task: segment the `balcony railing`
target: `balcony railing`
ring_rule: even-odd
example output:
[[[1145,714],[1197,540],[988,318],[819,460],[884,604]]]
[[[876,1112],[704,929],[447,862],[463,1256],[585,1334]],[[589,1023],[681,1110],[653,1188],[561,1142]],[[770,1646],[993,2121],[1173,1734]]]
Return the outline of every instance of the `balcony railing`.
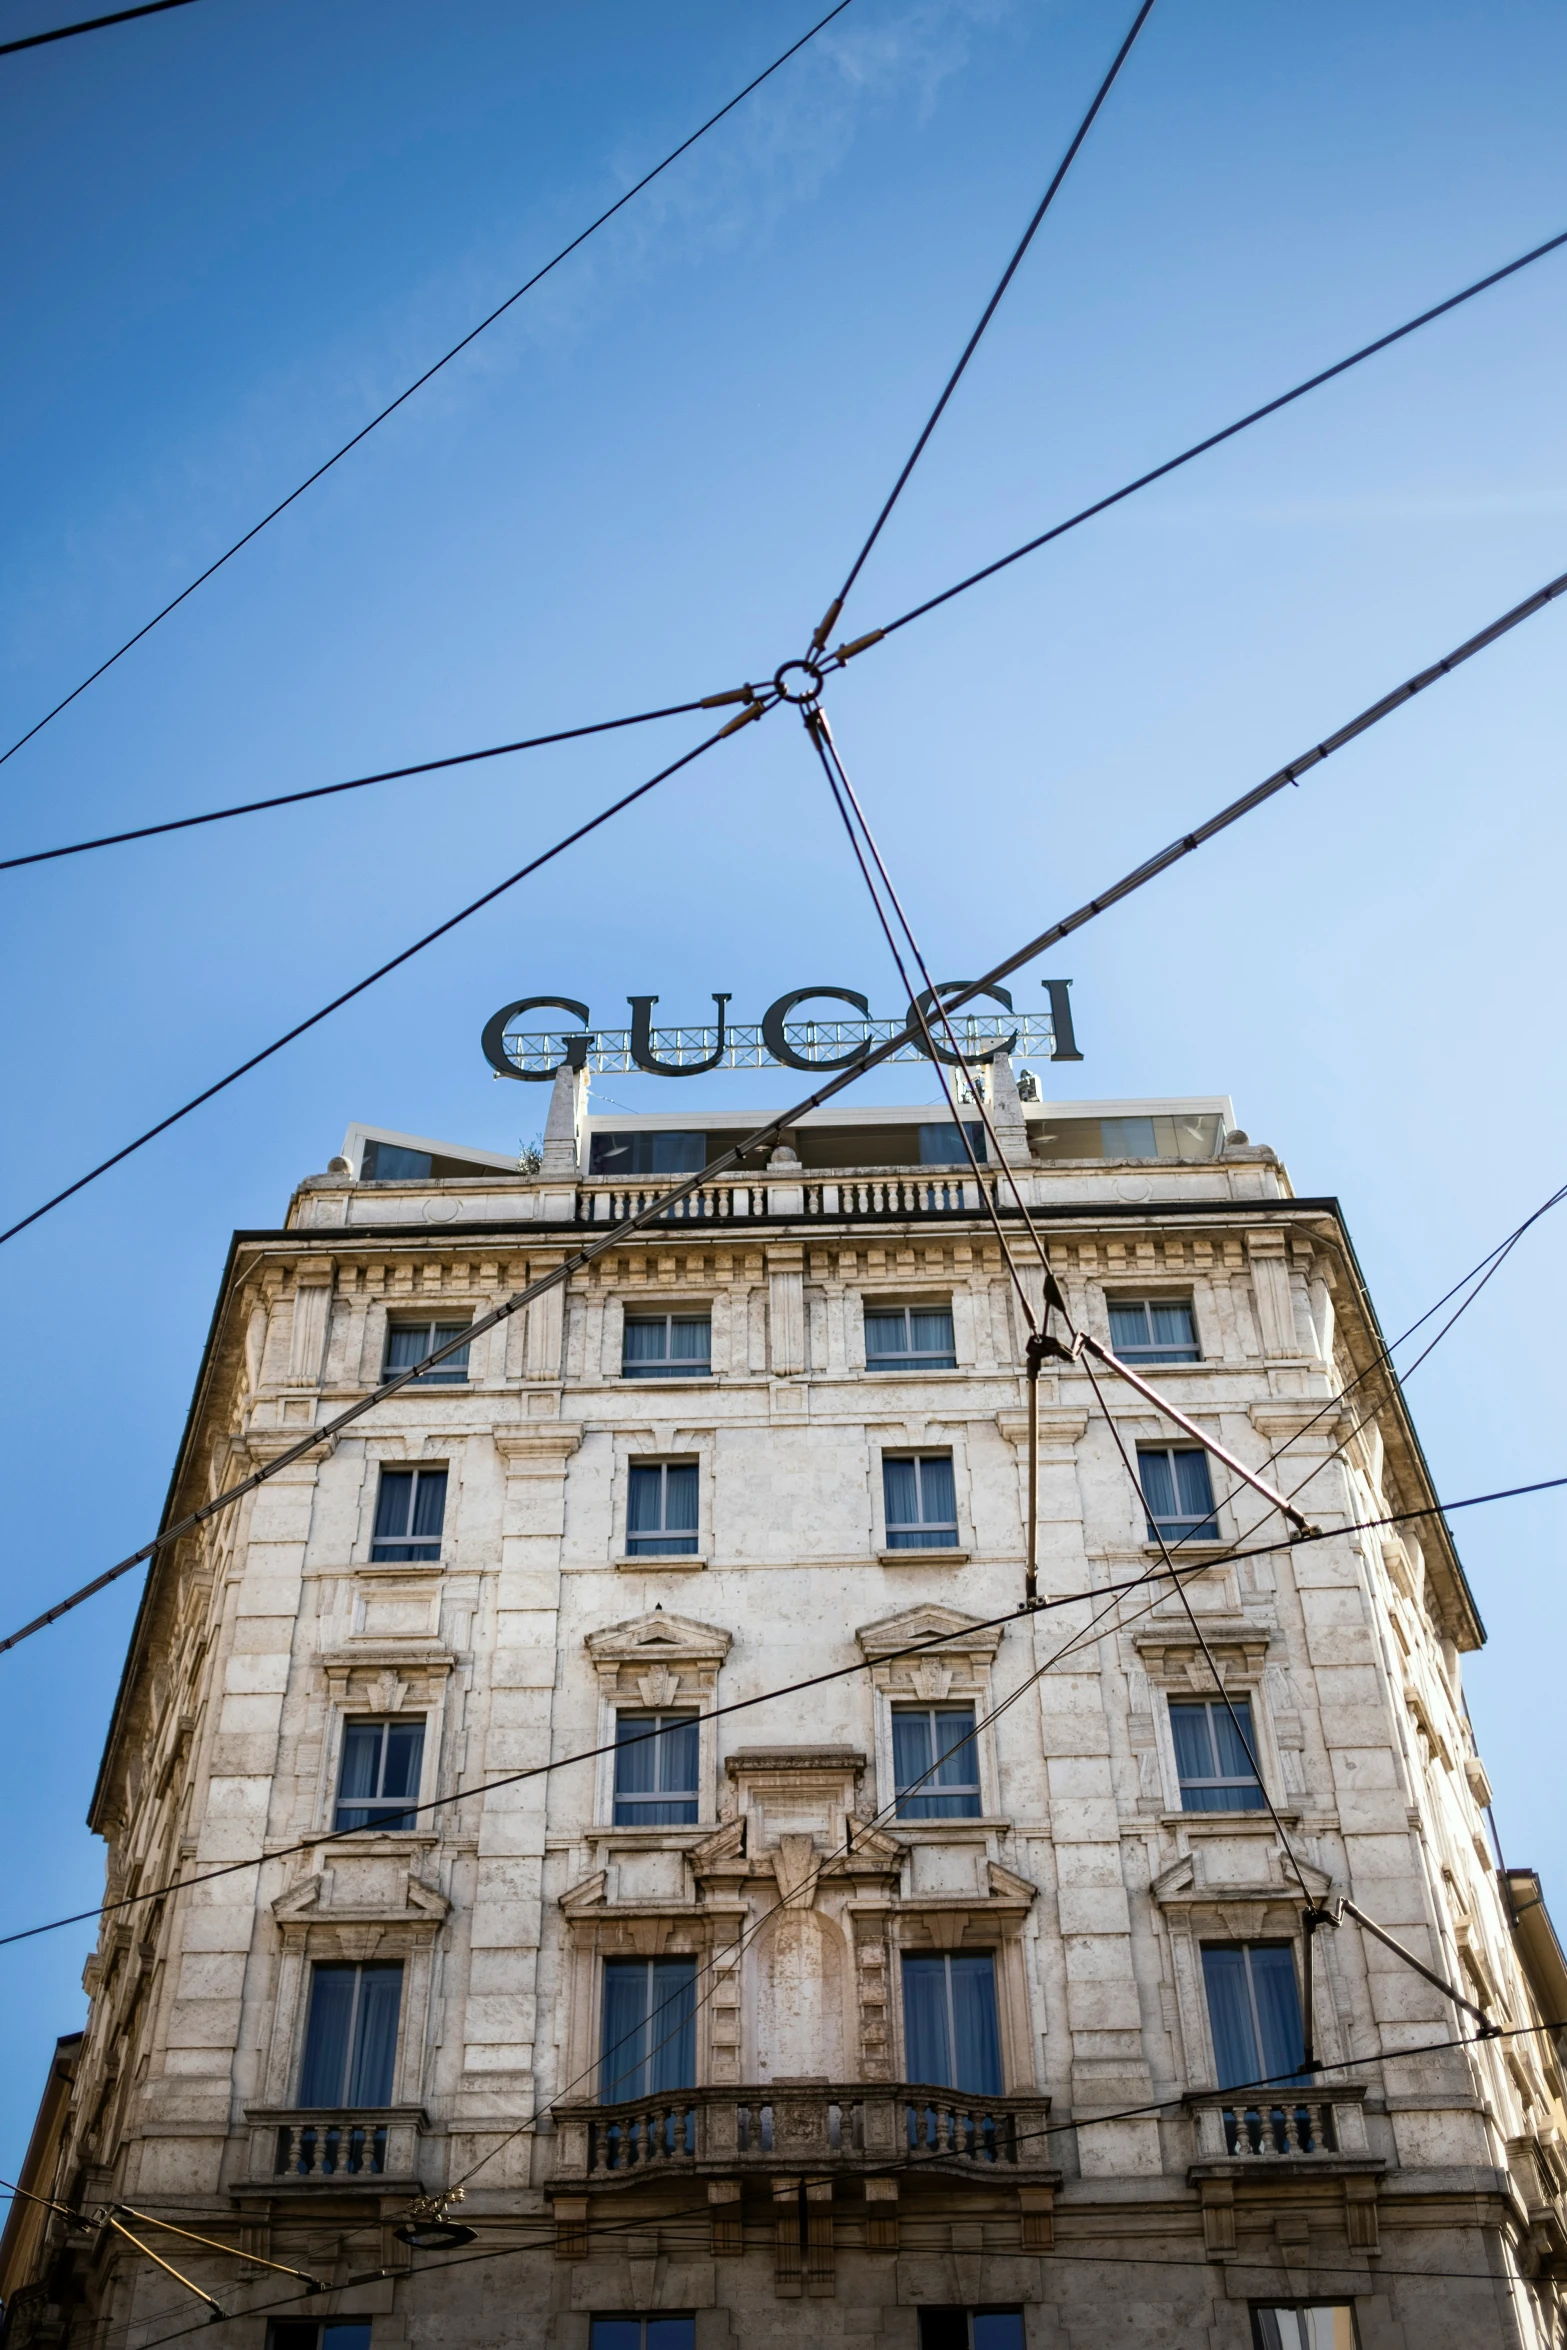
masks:
[[[1013,2178],[1054,2171],[1051,2141],[1043,2135],[1050,2099],[1036,2095],[977,2098],[927,2085],[698,2088],[614,2105],[557,2106],[556,2186],[616,2186],[659,2175],[715,2173],[773,2175],[795,2171],[851,2174],[910,2159],[983,2176],[993,2170]]]
[[[308,2189],[392,2188],[416,2183],[418,2139],[426,2118],[420,2108],[392,2107],[376,2109],[247,2109],[251,2133],[247,2185],[253,2192],[263,2185],[281,2191]]]
[[[1309,2160],[1342,2156],[1365,2157],[1368,2151],[1361,2101],[1365,2092],[1362,2084],[1343,2084],[1330,2095],[1311,2093],[1291,2099],[1228,2097],[1210,2092],[1186,2100],[1195,2127],[1197,2159],[1201,2162],[1234,2160],[1263,2166],[1281,2160]]]
[[[670,1222],[732,1223],[758,1219],[857,1220],[898,1220],[979,1214],[997,1193],[998,1179],[993,1171],[982,1175],[907,1171],[839,1175],[824,1179],[722,1181],[700,1186],[673,1203],[666,1213]],[[654,1206],[668,1185],[589,1182],[577,1188],[578,1223],[613,1223]],[[1017,1205],[1010,1180],[1000,1181],[1000,1206]]]

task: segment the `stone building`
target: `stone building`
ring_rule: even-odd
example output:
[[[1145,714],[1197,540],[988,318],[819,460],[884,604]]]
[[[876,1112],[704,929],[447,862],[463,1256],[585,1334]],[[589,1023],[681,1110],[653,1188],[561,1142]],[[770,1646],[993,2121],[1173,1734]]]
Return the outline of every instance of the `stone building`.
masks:
[[[87,2032],[55,2075],[37,2213],[5,2261],[10,2349],[143,2350],[203,2315],[132,2236],[218,2302],[234,2349],[735,2350],[743,2343],[884,2343],[902,2350],[1448,2350],[1560,2343],[1567,2160],[1561,2047],[1567,1968],[1528,1872],[1498,1873],[1459,1668],[1483,1627],[1442,1519],[1332,1534],[1433,1498],[1340,1214],[1231,1128],[1227,1102],[1022,1103],[1004,1060],[991,1080],[1006,1172],[983,1170],[1034,1301],[1041,1282],[1012,1189],[1037,1216],[1073,1315],[1245,1464],[1278,1477],[1329,1538],[1292,1547],[1260,1498],[1126,1384],[1053,1360],[1039,1390],[1040,1612],[1021,1615],[1028,1427],[1020,1309],[956,1130],[927,1109],[819,1110],[765,1163],[718,1179],[160,1556],[137,1621],[92,1806],[114,1909],[87,1964]],[[563,1072],[541,1167],[357,1126],[331,1172],[302,1183],[280,1229],[235,1235],[170,1496],[175,1516],[269,1461],[753,1124],[729,1114],[596,1118]],[[1510,2036],[1473,2043],[1474,2017],[1352,1920],[1313,1934],[1315,2075],[1302,2077],[1303,1885],[1319,1907],[1345,1896]],[[1159,1569],[1155,1524],[1193,1566],[1186,1607]]]

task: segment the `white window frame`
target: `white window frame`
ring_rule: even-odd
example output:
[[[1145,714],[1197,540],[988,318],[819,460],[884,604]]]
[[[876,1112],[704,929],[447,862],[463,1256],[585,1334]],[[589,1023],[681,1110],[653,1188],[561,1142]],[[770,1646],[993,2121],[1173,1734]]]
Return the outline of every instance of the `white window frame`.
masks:
[[[878,1551],[890,1559],[918,1560],[925,1555],[948,1559],[955,1550],[970,1551],[973,1545],[965,1539],[964,1497],[959,1476],[958,1448],[956,1444],[892,1442],[877,1446],[874,1500]],[[953,1474],[955,1526],[951,1543],[921,1546],[894,1546],[890,1538],[892,1532],[910,1530],[902,1526],[890,1528],[886,1516],[886,1486],[885,1467],[888,1461],[913,1460],[944,1457],[950,1462]],[[920,1526],[932,1523],[921,1519]]]
[[[1189,1356],[1162,1355],[1151,1340],[1145,1348],[1128,1350],[1119,1346],[1112,1335],[1109,1342],[1113,1352],[1133,1367],[1150,1366],[1156,1368],[1192,1368],[1206,1360],[1193,1296],[1191,1292],[1170,1290],[1161,1294],[1157,1289],[1143,1288],[1136,1291],[1106,1290],[1105,1295],[1106,1326],[1110,1328],[1110,1310],[1142,1306],[1146,1318],[1150,1307],[1181,1305],[1187,1309],[1191,1322],[1195,1352]]]
[[[713,1351],[715,1338],[713,1305],[711,1300],[671,1301],[661,1298],[657,1302],[622,1299],[617,1336],[618,1353],[613,1374],[628,1385],[657,1385],[661,1387],[686,1381],[710,1382],[714,1375]],[[705,1367],[675,1364],[666,1357],[666,1367],[632,1371],[627,1368],[625,1356],[625,1333],[628,1323],[663,1321],[667,1332],[675,1320],[705,1320],[708,1326],[709,1348]]]

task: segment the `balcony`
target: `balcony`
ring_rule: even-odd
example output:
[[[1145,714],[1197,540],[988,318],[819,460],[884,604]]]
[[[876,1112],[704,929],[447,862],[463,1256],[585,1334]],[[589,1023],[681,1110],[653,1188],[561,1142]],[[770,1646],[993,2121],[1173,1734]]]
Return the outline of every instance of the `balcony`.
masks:
[[[1011,1183],[990,1170],[981,1175],[899,1169],[858,1171],[828,1180],[807,1178],[802,1170],[793,1180],[724,1180],[702,1185],[673,1203],[666,1213],[670,1222],[732,1225],[757,1220],[833,1221],[842,1219],[899,1221],[977,1215],[991,1198],[1004,1208],[1016,1207]],[[578,1187],[576,1217],[579,1224],[614,1223],[652,1207],[669,1185],[654,1181],[635,1183],[588,1181]]]
[[[420,2107],[400,2106],[346,2110],[247,2108],[246,2119],[250,2129],[248,2169],[237,2191],[248,2194],[290,2195],[352,2192],[397,2193],[422,2190],[418,2174],[418,2141],[428,2119]]]
[[[1255,2099],[1206,2091],[1189,2095],[1185,2102],[1194,2129],[1197,2164],[1261,2172],[1279,2164],[1306,2164],[1320,2168],[1383,2167],[1369,2153],[1362,2103],[1366,2093],[1363,2083],[1342,2083],[1327,2092],[1309,2090],[1295,2098]]]
[[[852,2178],[906,2162],[941,2174],[1018,2183],[1057,2177],[1051,2140],[1043,2135],[1050,2099],[1037,2095],[978,2098],[922,2085],[816,2085],[693,2089],[615,2105],[574,2104],[557,2107],[556,2190],[609,2190],[661,2178],[724,2176]]]

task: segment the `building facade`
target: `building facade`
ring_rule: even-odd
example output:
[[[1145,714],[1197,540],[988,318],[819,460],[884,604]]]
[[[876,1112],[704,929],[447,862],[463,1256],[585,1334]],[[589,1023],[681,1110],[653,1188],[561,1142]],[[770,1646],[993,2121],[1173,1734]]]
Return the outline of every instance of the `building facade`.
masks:
[[[1499,1873],[1459,1670],[1483,1628],[1441,1518],[1335,1533],[1433,1500],[1336,1203],[1296,1197],[1276,1156],[1234,1132],[1227,1102],[1023,1103],[1004,1060],[990,1080],[1004,1167],[967,1168],[957,1131],[930,1110],[816,1111],[762,1164],[726,1174],[159,1556],[135,1630],[93,1803],[112,1908],[86,1972],[90,2020],[52,2094],[45,2213],[7,2263],[9,2349],[141,2350],[203,2315],[141,2246],[213,2297],[237,2350],[544,2344],[555,2350],[730,2350],[750,2343],[884,2343],[902,2350],[1435,2350],[1558,2345],[1567,2221],[1567,2123],[1561,2050],[1567,1969],[1528,1872]],[[173,1517],[229,1486],[727,1146],[742,1118],[586,1116],[578,1078],[560,1076],[541,1168],[364,1127],[294,1198],[282,1229],[236,1235],[171,1492]],[[1028,1449],[1023,1318],[982,1184],[1037,1307],[1043,1279],[1016,1198],[1035,1216],[1073,1315],[1243,1463],[1278,1479],[1329,1538],[1286,1548],[1279,1515],[1129,1386],[1053,1360],[1039,1383],[1039,1611],[1021,1614]],[[1474,2043],[1474,2018],[1354,1921],[1312,1935],[1312,2042],[1325,2071],[1303,2076],[1303,1884],[1316,1906],[1345,1896],[1511,2036]],[[1160,1569],[1160,1534],[1193,1566],[1184,1602]]]

